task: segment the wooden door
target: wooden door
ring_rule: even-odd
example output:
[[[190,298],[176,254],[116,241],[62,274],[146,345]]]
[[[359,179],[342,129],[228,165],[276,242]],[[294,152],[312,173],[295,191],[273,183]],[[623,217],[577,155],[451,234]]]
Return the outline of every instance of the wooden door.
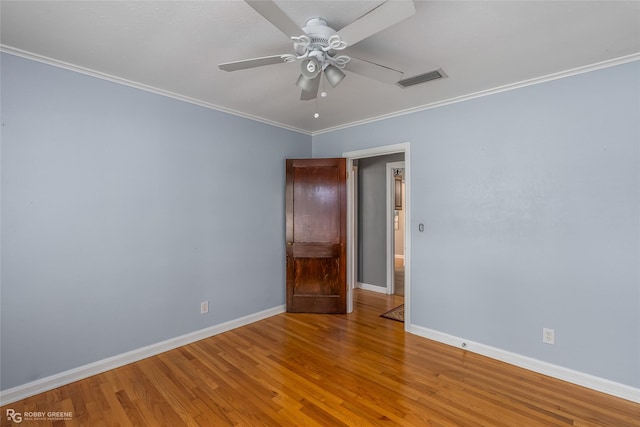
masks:
[[[286,304],[287,312],[324,313],[346,313],[347,304],[346,269],[346,158],[334,158],[332,159],[287,159],[286,164]]]

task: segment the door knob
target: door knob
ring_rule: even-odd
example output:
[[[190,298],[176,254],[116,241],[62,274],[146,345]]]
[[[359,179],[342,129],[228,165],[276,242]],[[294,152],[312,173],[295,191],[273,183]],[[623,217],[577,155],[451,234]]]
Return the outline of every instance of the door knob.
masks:
[[[289,241],[287,243],[288,247],[289,246],[293,245],[293,242]]]

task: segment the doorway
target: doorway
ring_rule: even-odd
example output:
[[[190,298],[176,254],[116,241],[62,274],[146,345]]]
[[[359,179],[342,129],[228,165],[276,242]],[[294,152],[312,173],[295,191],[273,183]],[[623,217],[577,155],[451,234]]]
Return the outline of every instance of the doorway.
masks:
[[[347,186],[347,271],[348,290],[347,301],[348,312],[353,312],[353,291],[358,282],[358,236],[357,217],[359,212],[361,216],[363,206],[359,206],[357,187],[358,180],[357,175],[354,171],[354,163],[360,163],[360,160],[400,153],[404,154],[404,196],[403,204],[405,229],[404,236],[404,276],[405,320],[405,329],[409,330],[410,320],[410,267],[411,263],[410,248],[410,226],[411,222],[410,213],[410,143],[399,144],[343,153],[343,157],[347,158],[347,168],[349,175]],[[395,265],[395,255],[393,249],[387,250],[388,254],[383,266]],[[392,220],[394,214],[389,214],[389,209],[386,210],[390,217],[386,224],[392,224],[388,229],[394,230]],[[394,268],[386,268],[385,274],[393,274]],[[383,227],[384,234],[387,227]],[[393,241],[390,246],[393,248]]]

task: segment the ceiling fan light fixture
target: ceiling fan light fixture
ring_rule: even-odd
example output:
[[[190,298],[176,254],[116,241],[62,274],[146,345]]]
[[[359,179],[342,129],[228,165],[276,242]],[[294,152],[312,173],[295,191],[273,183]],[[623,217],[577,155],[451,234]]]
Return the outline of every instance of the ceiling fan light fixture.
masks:
[[[302,61],[301,66],[301,71],[304,76],[309,79],[315,78],[321,71],[321,66],[319,61],[314,57],[310,57]]]
[[[325,69],[324,72],[327,79],[331,86],[335,88],[343,79],[345,75],[339,68],[334,65],[329,64]]]

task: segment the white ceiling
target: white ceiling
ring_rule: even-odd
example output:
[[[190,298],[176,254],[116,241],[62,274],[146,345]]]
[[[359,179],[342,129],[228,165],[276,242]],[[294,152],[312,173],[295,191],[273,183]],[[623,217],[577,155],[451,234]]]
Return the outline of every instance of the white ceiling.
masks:
[[[191,100],[208,106],[238,113],[312,134],[320,131],[423,107],[608,61],[640,60],[640,1],[416,1],[416,15],[349,48],[348,54],[404,71],[406,78],[442,67],[448,78],[407,88],[385,84],[351,73],[335,88],[326,85],[327,97],[312,101],[299,101],[300,91],[294,84],[300,72],[299,64],[280,64],[229,73],[218,69],[219,63],[292,52],[292,46],[286,37],[243,1],[1,1],[1,26],[0,41],[4,50],[82,69]],[[321,16],[337,31],[378,5],[381,1],[289,1],[276,2],[286,14],[302,27],[307,18]],[[317,119],[312,118],[316,108],[321,116]]]

